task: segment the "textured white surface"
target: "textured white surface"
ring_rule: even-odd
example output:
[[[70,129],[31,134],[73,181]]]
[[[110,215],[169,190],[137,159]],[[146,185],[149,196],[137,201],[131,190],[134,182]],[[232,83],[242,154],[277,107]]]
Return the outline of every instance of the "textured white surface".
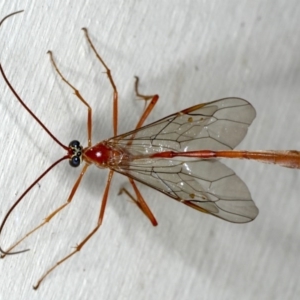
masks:
[[[190,1],[139,1],[79,0],[74,1],[2,1],[0,7],[1,17],[20,9],[25,9],[24,13],[7,20],[0,30],[1,62],[13,85],[23,99],[64,144],[76,137],[86,143],[86,111],[56,75],[45,52],[51,48],[63,73],[82,93],[93,108],[94,142],[110,137],[112,133],[111,110],[111,88],[101,66],[92,54],[80,29],[84,26],[88,28],[98,50],[112,70],[120,95],[120,133],[132,129],[143,107],[141,103],[135,101],[133,90],[133,75],[140,75],[142,92],[160,94],[160,101],[148,121],[152,121],[195,104],[229,96],[237,96],[249,100],[257,110],[257,117],[239,149],[299,149],[300,105],[300,2],[296,0],[286,1],[232,0]],[[107,172],[91,167],[72,204],[47,225],[23,243],[23,248],[30,247],[31,251],[26,254],[8,257],[0,262],[0,299],[289,299],[298,299],[300,292],[300,272],[299,171],[242,161],[228,163],[247,184],[260,211],[258,218],[253,222],[245,225],[235,225],[199,213],[145,187],[140,188],[160,223],[154,229],[140,211],[123,196],[116,196],[121,185],[128,186],[127,179],[117,175],[113,183],[102,228],[77,255],[62,265],[45,280],[38,291],[33,291],[32,286],[43,272],[80,242],[96,223]],[[15,200],[34,179],[56,159],[65,154],[20,106],[2,80],[0,80],[0,109],[2,154],[0,158],[1,218]],[[1,237],[1,245],[5,248],[39,222],[56,207],[64,202],[79,171],[72,169],[64,162],[39,183],[25,199],[11,217]]]

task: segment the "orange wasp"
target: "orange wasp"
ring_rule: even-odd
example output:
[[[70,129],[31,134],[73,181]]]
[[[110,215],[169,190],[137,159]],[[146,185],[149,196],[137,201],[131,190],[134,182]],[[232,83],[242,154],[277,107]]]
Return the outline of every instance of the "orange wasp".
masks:
[[[136,181],[149,186],[186,205],[200,211],[234,223],[245,223],[254,220],[258,214],[258,210],[245,183],[229,168],[217,158],[244,158],[291,168],[300,168],[300,153],[296,151],[245,151],[233,150],[243,139],[256,114],[255,110],[249,102],[240,98],[226,98],[206,103],[199,104],[168,116],[145,126],[143,124],[158,100],[158,95],[148,96],[143,95],[138,92],[138,78],[136,77],[135,87],[136,95],[146,101],[150,101],[134,130],[117,136],[118,120],[118,92],[110,70],[96,50],[89,36],[87,29],[83,28],[87,40],[97,58],[104,67],[113,89],[113,123],[114,137],[96,144],[92,146],[92,109],[79,92],[61,73],[55,62],[51,51],[48,52],[52,63],[60,78],[72,89],[76,96],[88,109],[87,127],[88,139],[88,144],[85,148],[75,139],[67,146],[61,143],[26,105],[12,86],[0,64],[1,74],[6,83],[21,104],[52,138],[57,143],[66,151],[65,155],[55,162],[34,181],[14,203],[6,214],[0,226],[0,235],[9,216],[24,197],[47,173],[63,160],[69,160],[69,164],[73,167],[77,167],[83,163],[83,167],[74,185],[66,202],[54,211],[39,225],[5,251],[1,247],[2,256],[24,252],[30,249],[11,252],[20,242],[51,220],[57,213],[70,204],[83,177],[89,167],[95,165],[100,168],[109,168],[109,173],[101,204],[98,222],[94,228],[77,246],[73,251],[59,261],[40,278],[34,288],[37,289],[46,276],[62,263],[79,251],[96,232],[102,224],[110,186],[114,172],[127,176],[136,196],[134,196],[125,189],[122,189],[133,201],[151,222],[155,227],[158,223],[136,185]],[[7,16],[0,22],[0,27],[5,19],[23,11],[18,11]]]

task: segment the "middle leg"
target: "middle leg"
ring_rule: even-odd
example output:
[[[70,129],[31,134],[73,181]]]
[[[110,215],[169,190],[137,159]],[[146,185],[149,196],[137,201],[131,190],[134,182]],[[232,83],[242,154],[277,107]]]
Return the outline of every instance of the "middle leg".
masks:
[[[156,219],[147,204],[135,183],[133,179],[129,178],[129,181],[132,186],[135,193],[136,197],[132,196],[130,192],[126,189],[122,188],[119,193],[125,192],[128,197],[132,199],[133,203],[135,203],[141,211],[145,214],[152,224],[153,226],[157,226],[158,224]],[[139,79],[136,75],[135,77],[136,81],[135,82],[135,92],[137,97],[141,98],[146,101],[150,100],[151,98],[151,101],[145,109],[140,119],[137,124],[135,129],[139,129],[143,124],[149,115],[151,113],[159,98],[158,94],[154,95],[146,95],[140,94],[138,90]],[[127,145],[131,145],[131,141],[129,141]],[[134,133],[131,138],[134,139]]]

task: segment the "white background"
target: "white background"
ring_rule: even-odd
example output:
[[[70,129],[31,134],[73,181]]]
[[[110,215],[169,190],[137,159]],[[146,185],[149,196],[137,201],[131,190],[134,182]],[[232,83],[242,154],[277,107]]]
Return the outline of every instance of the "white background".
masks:
[[[102,68],[87,45],[81,27],[87,27],[97,48],[111,69],[120,94],[119,133],[133,129],[143,108],[143,104],[135,100],[133,89],[134,75],[140,75],[142,92],[160,94],[160,99],[148,122],[196,104],[230,96],[242,97],[251,102],[257,111],[257,116],[239,149],[300,149],[299,129],[300,125],[300,1],[261,0],[161,1],[140,1],[79,0],[74,1],[12,1],[2,1],[0,7],[1,17],[20,9],[25,9],[24,13],[13,17],[4,23],[0,31],[1,62],[13,85],[25,102],[64,144],[77,137],[86,145],[86,110],[53,70],[46,52],[51,48],[63,73],[81,92],[93,108],[93,143],[112,136],[112,91]],[[53,219],[50,223],[26,240],[19,249],[29,247],[31,251],[21,255],[12,256],[0,261],[0,299],[298,299],[300,292],[300,224],[299,219],[300,201],[300,171],[246,161],[234,161],[228,163],[247,184],[261,213],[255,221],[245,225],[235,225],[195,211],[147,187],[141,186],[141,190],[159,223],[155,229],[139,210],[124,196],[117,196],[120,186],[130,187],[125,177],[116,174],[111,189],[103,226],[78,254],[59,267],[43,282],[38,291],[33,291],[32,286],[46,269],[72,250],[96,224],[107,172],[91,166],[71,205]],[[0,83],[1,154],[0,158],[1,218],[30,183],[55,160],[65,154],[21,107],[2,79]],[[5,249],[65,201],[80,170],[71,169],[65,161],[32,189],[11,216],[0,238],[1,246]]]

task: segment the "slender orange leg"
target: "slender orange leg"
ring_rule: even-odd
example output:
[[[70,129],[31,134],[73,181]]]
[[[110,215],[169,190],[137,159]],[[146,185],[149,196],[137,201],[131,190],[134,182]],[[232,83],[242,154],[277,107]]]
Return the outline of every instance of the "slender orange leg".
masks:
[[[90,106],[84,99],[81,95],[79,91],[67,80],[65,78],[60,71],[57,66],[54,60],[53,55],[51,51],[47,51],[50,56],[51,62],[53,65],[56,71],[64,82],[72,89],[73,89],[74,93],[79,99],[88,109],[87,125],[88,137],[88,147],[92,146],[92,140],[91,142],[92,136],[92,109]]]
[[[136,197],[135,199],[128,190],[124,188],[121,189],[119,193],[120,195],[123,191],[124,192],[129,196],[138,207],[147,217],[149,219],[153,226],[157,226],[158,224],[154,216],[143,197],[137,187],[133,179],[129,178],[129,181],[135,191]],[[144,95],[139,93],[138,88],[139,79],[136,75],[135,77],[136,81],[135,82],[135,88],[136,96],[143,99],[147,101],[151,99],[151,101],[144,111],[141,117],[136,126],[136,129],[140,128],[153,109],[159,98],[159,96],[157,95]],[[128,145],[132,144],[129,140]]]
[[[75,194],[80,183],[89,165],[90,164],[85,164],[82,170],[73,187],[66,202],[58,208],[45,218],[43,222],[36,227],[25,235],[24,237],[19,240],[14,244],[6,251],[7,253],[10,252],[18,245],[29,236],[42,227],[49,222],[52,218],[69,204],[70,204],[73,198],[74,194]],[[3,258],[7,255],[6,254],[4,254],[0,256]]]
[[[136,129],[140,128],[143,124],[149,115],[151,113],[159,98],[160,97],[156,94],[157,95],[146,95],[140,94],[138,90],[139,79],[136,75],[135,78],[135,92],[137,97],[141,98],[147,102],[147,101],[151,99],[151,101],[145,109],[142,115],[135,128]],[[131,145],[132,141],[128,141],[127,145]],[[135,135],[133,133],[132,138],[133,139]]]
[[[97,51],[92,42],[89,36],[88,31],[86,28],[82,28],[82,29],[84,32],[88,42],[93,51],[98,59],[104,67],[106,71],[106,73],[111,84],[113,89],[113,130],[114,136],[117,136],[118,128],[118,92],[115,83],[111,74],[111,71],[106,64]]]
[[[90,38],[88,32],[87,28],[82,28],[85,34],[89,44],[98,59],[104,67],[106,69],[106,73],[111,84],[113,89],[113,120],[114,136],[118,135],[117,134],[118,122],[118,92],[115,83],[111,74],[111,71],[106,64],[97,51]],[[152,100],[146,108],[137,125],[136,124],[136,129],[141,127],[142,125],[153,109],[155,105],[158,100],[158,95],[144,95],[139,93],[138,88],[139,79],[140,78],[136,77],[135,86],[135,90],[137,97],[144,99],[145,101]],[[154,226],[156,226],[157,222],[151,211],[142,196],[135,184],[133,180],[130,179],[130,183],[131,183],[135,191],[137,197],[137,201],[132,197],[127,190],[124,189],[127,195],[131,196],[133,200],[149,219]]]
[[[144,95],[139,93],[138,88],[139,81],[139,77],[135,76],[135,92],[137,97],[141,98],[147,102],[149,100],[151,100],[147,107],[145,109],[142,115],[135,128],[136,129],[140,128],[143,124],[149,115],[151,113],[159,98],[160,97],[156,94],[157,95]]]
[[[124,192],[138,207],[145,215],[150,221],[151,222],[153,226],[157,226],[158,224],[155,217],[154,216],[143,197],[137,187],[133,179],[129,178],[129,180],[135,192],[136,196],[136,198],[126,189],[124,188],[120,189],[119,194],[119,195],[123,193]]]
[[[45,274],[39,279],[37,283],[34,287],[34,289],[37,289],[43,280],[57,267],[65,261],[81,250],[81,249],[85,244],[97,231],[101,225],[103,220],[104,215],[108,197],[109,190],[114,171],[110,170],[106,186],[101,205],[98,221],[96,227],[87,235],[85,239],[80,242],[76,247],[74,251],[73,251],[62,259],[58,261],[55,265],[45,272]]]

